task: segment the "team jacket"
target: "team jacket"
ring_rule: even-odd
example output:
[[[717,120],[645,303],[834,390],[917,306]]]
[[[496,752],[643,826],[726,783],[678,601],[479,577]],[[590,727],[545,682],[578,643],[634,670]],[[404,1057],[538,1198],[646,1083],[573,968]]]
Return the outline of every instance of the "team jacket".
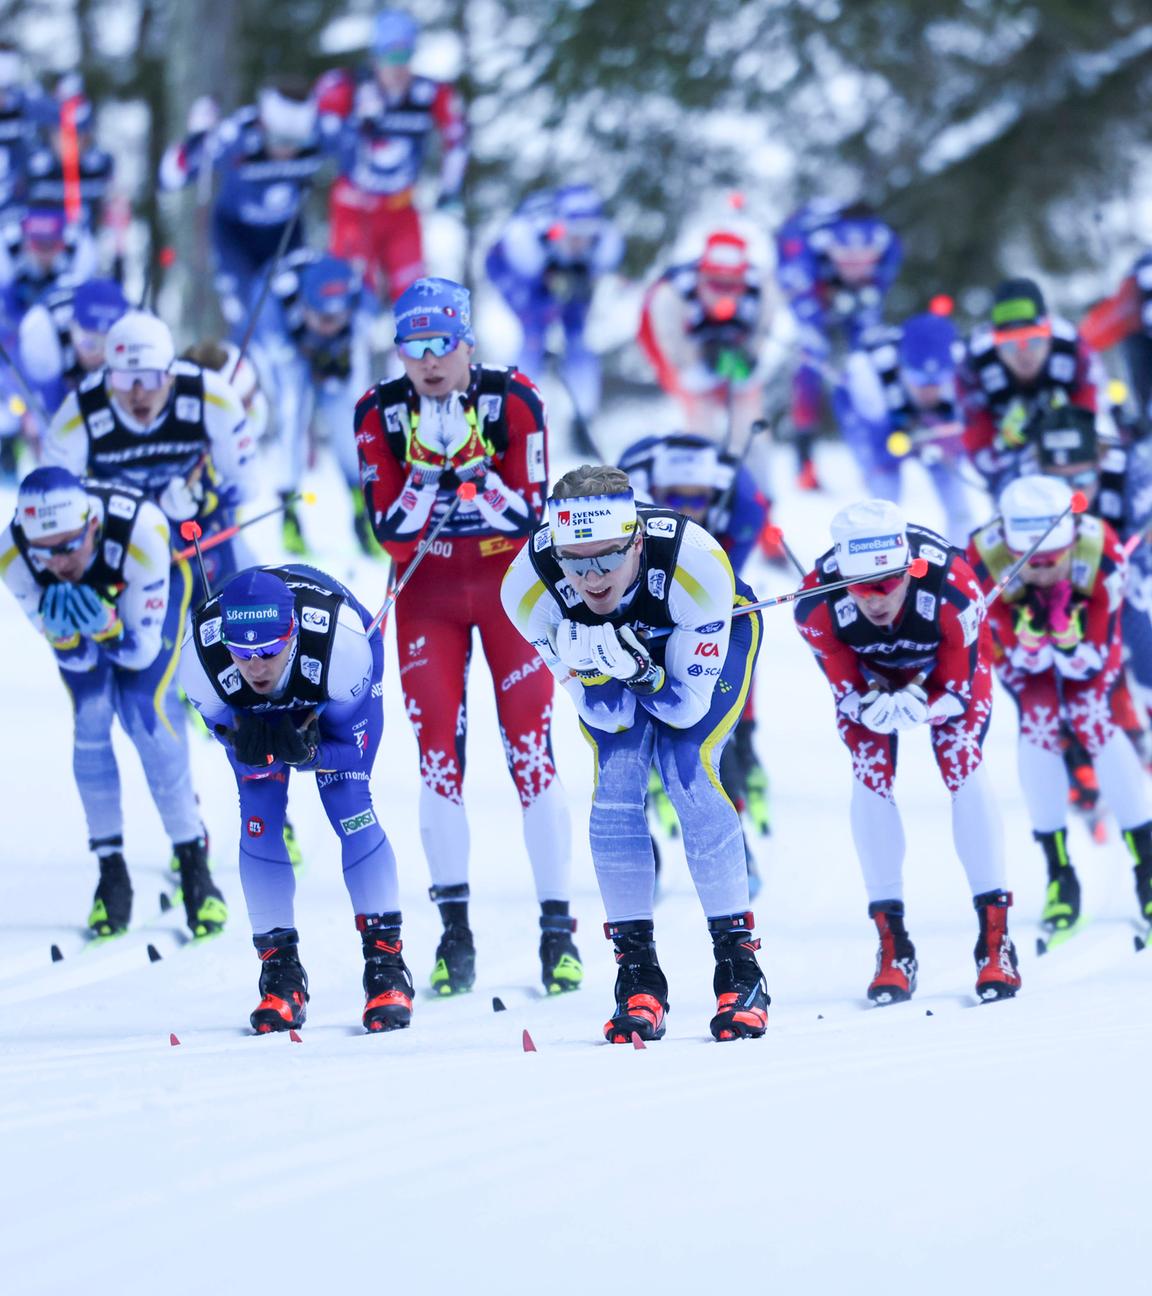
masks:
[[[798,630],[816,656],[840,708],[852,693],[862,697],[879,682],[882,687],[901,687],[922,674],[931,720],[943,720],[965,713],[971,700],[971,685],[982,655],[991,654],[982,594],[974,574],[963,555],[940,536],[924,527],[908,526],[909,558],[924,557],[929,565],[923,578],[911,578],[902,611],[890,627],[875,626],[862,615],[847,588],[798,600],[794,615]],[[834,549],[821,556],[801,587],[810,589],[841,580]]]
[[[705,716],[728,649],[732,611],[737,595],[749,602],[754,596],[747,586],[735,580],[728,560],[718,542],[699,526],[672,511],[640,506],[637,511],[644,533],[644,550],[637,581],[610,618],[599,617],[586,606],[551,555],[549,524],[542,524],[508,569],[500,593],[505,612],[521,634],[538,651],[556,679],[571,696],[583,721],[592,728],[618,733],[635,722],[637,705],[674,729],[689,728]],[[614,678],[588,684],[573,675],[557,656],[553,642],[556,627],[564,618],[590,624],[630,625],[643,640],[655,661],[665,670],[665,684],[655,693],[639,697]]]
[[[99,641],[78,634],[67,640],[52,640],[61,670],[82,672],[94,669],[105,655],[121,669],[136,671],[149,667],[160,652],[170,589],[169,525],[161,510],[131,488],[87,481],[85,485],[93,513],[101,521],[92,560],[81,582],[97,590],[104,599],[114,605],[123,630]],[[39,612],[42,592],[57,579],[33,564],[17,517],[0,537],[0,575],[36,629],[46,634]]]
[[[39,148],[27,157],[23,190],[23,201],[29,208],[64,207],[68,188],[61,159],[50,148]],[[89,147],[81,152],[78,160],[80,200],[86,226],[91,229],[98,223],[101,206],[107,197],[115,167],[114,159],[110,153],[95,147]]]
[[[473,365],[465,401],[476,420],[476,431],[501,485],[483,490],[486,512],[460,505],[442,535],[490,537],[497,552],[512,549],[543,515],[543,491],[547,476],[547,433],[543,402],[533,383],[517,370]],[[450,473],[430,510],[416,530],[405,526],[417,494],[408,484],[411,439],[419,416],[421,401],[409,379],[404,378],[376,385],[357,404],[354,423],[366,509],[378,540],[398,563],[410,558],[424,532],[438,521],[455,496],[456,479]],[[522,514],[506,508],[508,492],[519,496],[527,510]],[[493,522],[507,516],[507,524]]]

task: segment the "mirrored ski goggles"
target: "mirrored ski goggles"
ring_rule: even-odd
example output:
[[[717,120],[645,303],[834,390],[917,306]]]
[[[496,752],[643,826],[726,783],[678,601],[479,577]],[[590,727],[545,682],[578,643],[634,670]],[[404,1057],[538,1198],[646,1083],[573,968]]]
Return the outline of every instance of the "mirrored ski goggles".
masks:
[[[630,541],[622,547],[599,555],[584,557],[572,557],[555,553],[556,560],[566,575],[572,576],[585,577],[593,573],[604,575],[616,570],[622,565],[634,543]]]
[[[435,357],[442,357],[456,350],[461,344],[462,338],[445,335],[410,339],[397,342],[397,346],[403,355],[413,359],[422,359],[430,351]]]
[[[40,559],[63,556],[78,551],[85,542],[88,528],[87,521],[78,533],[53,545],[45,545],[28,540],[28,548],[31,554]]]
[[[1035,355],[1046,349],[1051,341],[1051,326],[1046,323],[1025,327],[997,330],[993,333],[993,340],[997,349],[1002,349],[1024,355]]]
[[[164,371],[144,369],[138,370],[121,370],[111,369],[108,373],[108,383],[113,389],[124,392],[130,392],[137,383],[146,391],[154,391],[159,389],[167,375]]]
[[[851,591],[868,596],[881,596],[893,593],[902,583],[906,574],[905,572],[902,572],[874,580],[854,582],[848,587]]]
[[[247,661],[254,658],[265,659],[274,658],[280,654],[296,634],[297,628],[294,618],[289,632],[268,644],[253,646],[234,644],[225,639],[224,643],[229,653],[238,660]]]

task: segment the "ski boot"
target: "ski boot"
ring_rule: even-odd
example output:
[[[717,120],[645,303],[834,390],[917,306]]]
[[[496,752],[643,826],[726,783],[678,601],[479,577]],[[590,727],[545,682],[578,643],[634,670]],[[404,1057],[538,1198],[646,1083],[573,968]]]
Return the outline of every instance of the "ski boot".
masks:
[[[764,978],[755,956],[761,942],[750,935],[754,925],[753,913],[746,913],[708,919],[716,963],[713,985],[717,1000],[717,1011],[710,1023],[711,1034],[718,1041],[761,1037],[766,1032],[767,1010],[770,1002]]]
[[[282,836],[294,876],[299,877],[303,871],[304,863],[303,858],[293,826],[289,820],[285,819]]]
[[[282,495],[280,499],[285,500],[282,515],[282,544],[286,552],[295,556],[306,556],[309,552],[297,512],[294,505],[287,503],[288,496]]]
[[[1048,883],[1044,908],[1041,917],[1041,926],[1050,934],[1070,932],[1079,919],[1081,910],[1081,896],[1078,878],[1068,856],[1065,829],[1059,829],[1052,832],[1033,831],[1033,838],[1041,846],[1047,863]]]
[[[573,991],[580,987],[583,977],[583,969],[578,949],[571,938],[577,927],[577,921],[567,914],[568,902],[546,901],[542,905],[543,911],[540,919],[541,937],[539,950],[544,988],[550,995]],[[563,912],[550,912],[549,909],[559,909]]]
[[[438,905],[444,929],[436,951],[436,961],[430,980],[433,990],[442,997],[469,991],[473,988],[475,980],[475,950],[473,936],[468,923],[468,903],[470,888],[468,882],[444,886],[432,886],[429,891],[430,898]]]
[[[1142,922],[1152,928],[1152,821],[1125,831],[1122,835],[1134,861],[1134,878]]]
[[[402,957],[401,913],[393,912],[382,915],[356,915],[356,925],[361,934],[365,964],[363,979],[366,1000],[362,1018],[365,1029],[370,1032],[380,1032],[409,1027],[411,1019],[414,989],[410,974]]]
[[[307,974],[300,963],[298,953],[298,932],[293,928],[278,928],[253,936],[253,942],[262,962],[259,984],[262,1000],[249,1017],[254,1033],[263,1034],[298,1028],[304,1024],[306,1017],[306,1003],[309,999]]]
[[[222,931],[228,916],[228,910],[223,895],[212,880],[207,859],[207,844],[205,838],[195,838],[187,842],[174,844],[174,850],[180,866],[180,888],[188,925],[196,939],[217,935]]]
[[[976,993],[981,1000],[988,1001],[1014,997],[1021,985],[1016,951],[1007,929],[1007,909],[1012,905],[1012,893],[1002,891],[991,891],[975,896],[973,902],[979,916],[980,932],[974,951],[977,968]]]
[[[131,916],[133,891],[125,860],[119,849],[98,855],[100,878],[94,894],[93,903],[87,922],[91,937],[102,940],[122,935],[127,931]],[[120,839],[115,839],[115,845],[121,845]],[[114,844],[108,841],[104,846]]]
[[[904,903],[898,899],[870,903],[867,911],[878,929],[879,939],[875,973],[867,991],[867,997],[879,1006],[910,1000],[916,988],[918,967],[915,950],[904,926]]]
[[[665,1032],[665,1016],[669,1009],[667,998],[667,981],[658,963],[654,942],[654,924],[650,919],[604,924],[605,936],[614,943],[618,971],[615,987],[615,1013],[603,1028],[608,1043],[628,1044],[634,1034],[646,1041],[661,1039]]]

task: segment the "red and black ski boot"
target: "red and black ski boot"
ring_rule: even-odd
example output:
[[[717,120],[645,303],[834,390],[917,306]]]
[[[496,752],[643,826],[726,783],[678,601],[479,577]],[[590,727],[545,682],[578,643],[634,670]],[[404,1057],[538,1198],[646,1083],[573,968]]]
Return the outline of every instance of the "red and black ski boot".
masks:
[[[277,928],[266,933],[253,935],[253,943],[260,956],[262,964],[259,982],[261,1002],[249,1017],[255,1033],[269,1033],[297,1028],[303,1025],[306,1017],[306,1003],[309,998],[307,975],[298,958],[298,932],[293,928]]]
[[[980,932],[974,951],[977,969],[976,993],[981,1000],[990,1001],[1014,997],[1022,984],[1018,969],[1017,952],[1007,930],[1007,911],[1012,903],[1012,892],[992,891],[975,896],[973,902],[979,917]]]
[[[717,1041],[762,1037],[767,1025],[767,1008],[770,1002],[764,978],[755,956],[761,942],[752,936],[755,916],[750,912],[708,919],[716,963],[713,985],[717,1000],[717,1010],[710,1024],[711,1033]]]
[[[654,942],[654,924],[650,919],[623,922],[604,924],[605,935],[614,943],[618,972],[615,988],[616,1003],[614,1014],[604,1027],[605,1038],[611,1043],[628,1044],[634,1032],[642,1041],[658,1040],[665,1034],[665,1016],[669,1009],[667,998],[667,981],[658,963]]]
[[[909,1000],[916,989],[918,966],[915,949],[904,927],[904,903],[898,899],[870,903],[868,911],[878,930],[879,940],[875,973],[867,991],[867,998],[881,1006]]]
[[[398,911],[381,915],[356,915],[356,925],[361,934],[365,964],[363,983],[366,999],[362,1020],[366,1030],[373,1033],[409,1027],[411,1021],[414,991],[412,980],[402,956],[401,915]]]

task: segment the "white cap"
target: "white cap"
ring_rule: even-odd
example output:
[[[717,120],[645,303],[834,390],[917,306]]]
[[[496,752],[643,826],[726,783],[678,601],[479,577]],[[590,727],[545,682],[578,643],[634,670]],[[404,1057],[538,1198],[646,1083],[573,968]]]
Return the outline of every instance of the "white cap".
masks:
[[[674,441],[664,441],[655,448],[652,462],[651,485],[656,488],[666,488],[684,486],[712,489],[717,485],[718,454],[716,446],[711,444],[685,444]]]
[[[872,499],[850,505],[836,514],[831,523],[831,532],[835,547],[835,555],[840,574],[846,577],[883,575],[906,565],[910,558],[907,539],[905,518],[901,510],[889,501]]]
[[[175,359],[175,349],[172,335],[167,325],[155,315],[144,311],[135,310],[125,313],[108,332],[106,346],[106,364],[109,369],[126,371],[153,370],[167,372]]]
[[[311,99],[301,101],[287,97],[273,87],[265,87],[258,94],[258,108],[260,121],[266,132],[276,138],[304,145],[310,142],[315,132],[317,120],[317,104]]]
[[[89,519],[91,507],[89,497],[80,480],[62,466],[42,466],[30,472],[20,485],[17,496],[16,521],[27,540],[36,543],[47,537],[78,531]]]
[[[1006,544],[1016,553],[1025,553],[1051,526],[1051,530],[1036,551],[1042,553],[1068,548],[1075,540],[1075,524],[1070,508],[1073,496],[1070,487],[1059,478],[1034,474],[1021,477],[1010,483],[1001,494],[999,504]]]

